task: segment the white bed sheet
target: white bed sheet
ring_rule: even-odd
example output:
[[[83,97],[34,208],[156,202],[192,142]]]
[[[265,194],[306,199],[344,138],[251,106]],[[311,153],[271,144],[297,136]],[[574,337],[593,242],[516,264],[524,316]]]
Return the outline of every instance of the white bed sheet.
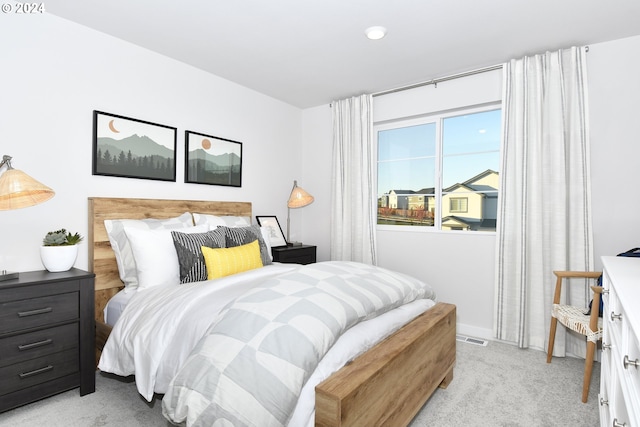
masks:
[[[136,292],[136,290],[131,291],[127,292],[123,289],[111,298],[107,303],[104,310],[104,319],[105,323],[113,327],[114,326],[124,310],[124,309],[130,300]]]
[[[98,368],[103,371],[125,376],[135,374],[138,392],[150,402],[154,393],[165,394],[170,382],[215,318],[217,313],[230,301],[268,277],[296,269],[297,265],[275,263],[269,266],[217,280],[187,284],[156,287],[132,293],[119,292],[109,303],[111,307],[109,318],[120,312],[121,321],[116,323],[102,353]],[[322,360],[303,388],[300,398],[289,422],[289,426],[313,426],[315,410],[315,386],[353,359],[363,353],[435,304],[433,300],[421,299],[386,313],[376,318],[358,324],[342,335]],[[149,306],[165,307],[163,310],[148,310]]]

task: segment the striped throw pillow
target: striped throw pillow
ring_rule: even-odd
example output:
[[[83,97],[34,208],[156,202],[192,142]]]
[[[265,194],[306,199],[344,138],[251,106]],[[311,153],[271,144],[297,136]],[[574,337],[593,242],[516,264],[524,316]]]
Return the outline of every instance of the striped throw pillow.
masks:
[[[226,247],[225,240],[225,232],[221,229],[215,229],[204,233],[197,233],[187,234],[182,232],[172,231],[171,233],[179,263],[180,269],[180,283],[186,283],[207,280],[208,276],[205,262],[201,247],[218,248],[222,248]]]

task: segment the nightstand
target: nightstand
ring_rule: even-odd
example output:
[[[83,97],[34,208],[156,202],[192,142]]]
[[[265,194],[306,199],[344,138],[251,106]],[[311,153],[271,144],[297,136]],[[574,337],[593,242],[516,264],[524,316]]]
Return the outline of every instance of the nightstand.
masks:
[[[296,246],[286,246],[272,248],[273,262],[287,263],[308,264],[316,262],[316,246],[308,245],[300,245]]]
[[[45,271],[22,272],[17,279],[0,281],[0,412],[8,410],[79,386],[81,396],[95,391],[95,362],[94,357],[95,335],[94,306],[94,274],[77,269],[72,269],[66,272],[52,273]]]

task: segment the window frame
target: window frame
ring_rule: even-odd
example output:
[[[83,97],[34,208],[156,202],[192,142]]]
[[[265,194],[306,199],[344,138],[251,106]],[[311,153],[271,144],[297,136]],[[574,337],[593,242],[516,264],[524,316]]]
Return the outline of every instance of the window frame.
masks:
[[[442,219],[444,193],[442,172],[443,166],[442,140],[443,124],[445,119],[458,116],[498,110],[502,110],[502,102],[498,101],[475,105],[467,106],[415,116],[377,122],[373,124],[373,131],[376,157],[375,162],[376,174],[375,172],[374,200],[376,204],[376,231],[403,231],[437,233],[464,233],[468,235],[492,235],[497,231],[479,231],[472,233],[468,231],[442,228]],[[427,124],[434,122],[436,126],[435,169],[434,196],[436,200],[433,226],[394,225],[377,223],[377,206],[380,195],[378,191],[378,172],[379,162],[377,157],[378,149],[378,135],[380,131],[396,129]],[[501,136],[499,154],[501,159],[503,145]],[[482,193],[487,193],[482,191],[471,191],[467,194]],[[502,189],[498,188],[497,195],[499,200]]]

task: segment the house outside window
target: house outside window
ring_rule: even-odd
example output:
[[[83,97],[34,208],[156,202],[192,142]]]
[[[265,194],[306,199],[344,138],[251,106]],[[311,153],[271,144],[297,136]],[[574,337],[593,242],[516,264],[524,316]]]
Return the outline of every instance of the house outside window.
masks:
[[[495,105],[468,109],[375,125],[374,130],[377,137],[378,159],[378,227],[397,227],[408,226],[440,230],[495,231],[496,226],[499,180],[501,125],[501,110]]]

